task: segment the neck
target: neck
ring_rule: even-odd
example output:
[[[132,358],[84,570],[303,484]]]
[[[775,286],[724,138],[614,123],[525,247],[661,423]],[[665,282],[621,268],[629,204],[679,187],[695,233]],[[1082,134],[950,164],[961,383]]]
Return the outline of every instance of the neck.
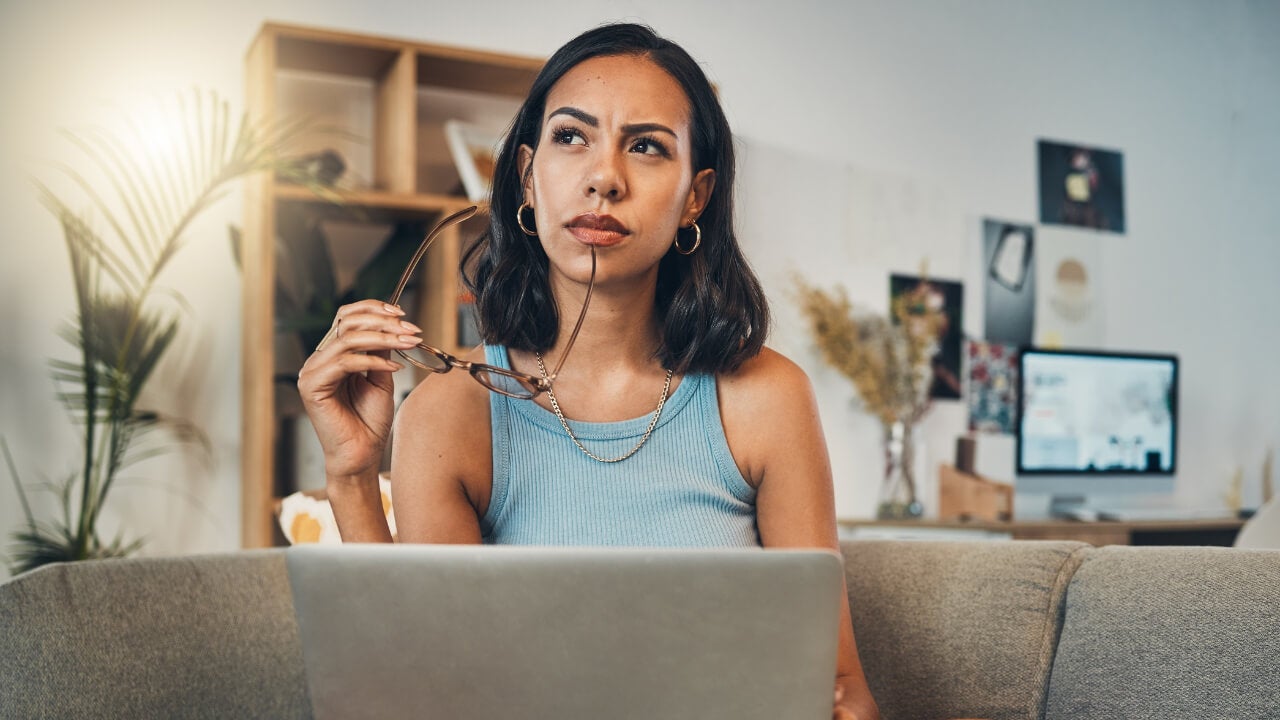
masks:
[[[660,332],[654,307],[656,275],[651,281],[614,286],[597,284],[593,291],[589,309],[560,375],[589,379],[602,374],[615,374],[622,371],[641,374],[663,371],[653,356],[660,343]],[[585,290],[583,286],[555,287],[555,293],[560,306],[560,329],[555,346],[543,354],[549,370],[559,363],[567,346],[580,312]]]

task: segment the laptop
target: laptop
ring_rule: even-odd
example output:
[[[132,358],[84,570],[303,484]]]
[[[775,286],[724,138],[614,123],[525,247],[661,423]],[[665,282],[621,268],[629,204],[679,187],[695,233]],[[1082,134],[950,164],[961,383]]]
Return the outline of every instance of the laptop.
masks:
[[[843,568],[838,554],[819,550],[637,549],[406,545],[293,546],[285,554],[314,716],[318,719],[403,717],[466,720],[522,719],[595,720],[602,718],[766,720],[828,720],[832,711]]]

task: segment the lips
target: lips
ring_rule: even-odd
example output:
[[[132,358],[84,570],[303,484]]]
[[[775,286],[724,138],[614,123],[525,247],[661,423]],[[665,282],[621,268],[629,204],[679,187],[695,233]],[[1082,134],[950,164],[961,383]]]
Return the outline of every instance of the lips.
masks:
[[[615,218],[608,215],[599,215],[592,213],[586,213],[576,217],[565,226],[578,240],[586,244],[601,246],[605,246],[617,244],[630,234],[630,230]]]

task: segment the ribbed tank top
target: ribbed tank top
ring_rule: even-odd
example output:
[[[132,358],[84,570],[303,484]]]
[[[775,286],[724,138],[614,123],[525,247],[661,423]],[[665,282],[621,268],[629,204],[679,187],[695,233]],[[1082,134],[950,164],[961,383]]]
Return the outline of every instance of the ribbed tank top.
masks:
[[[760,545],[755,513],[755,491],[745,482],[729,451],[719,412],[715,376],[688,373],[667,400],[660,420],[646,444],[632,457],[617,463],[603,464],[584,455],[568,437],[555,414],[528,400],[517,400],[490,392],[493,470],[491,499],[481,525],[484,542],[496,544],[679,547],[747,547]],[[592,452],[603,457],[616,457],[630,451],[644,434],[652,415],[629,420],[605,423],[568,421],[575,434]],[[485,346],[487,363],[510,369],[509,356],[504,346]]]

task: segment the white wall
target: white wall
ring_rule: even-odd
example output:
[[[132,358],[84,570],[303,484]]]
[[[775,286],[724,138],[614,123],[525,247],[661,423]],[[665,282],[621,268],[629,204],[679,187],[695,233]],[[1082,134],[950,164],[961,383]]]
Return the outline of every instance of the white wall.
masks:
[[[135,0],[108,4],[84,2],[6,3],[0,10],[0,155],[1,318],[0,427],[27,482],[63,477],[76,468],[76,438],[53,399],[45,359],[67,353],[53,331],[73,310],[65,254],[57,226],[36,201],[24,177],[52,175],[50,161],[69,155],[52,128],[98,121],[141,97],[201,86],[240,98],[243,51],[261,21],[269,19],[546,56],[576,32],[608,19],[642,19],[687,47],[716,80],[744,153],[739,232],[773,296],[778,324],[774,344],[806,366],[817,385],[832,453],[841,515],[870,514],[878,470],[876,427],[852,409],[850,386],[818,361],[784,292],[792,267],[822,282],[848,282],[856,299],[883,303],[883,277],[891,270],[913,270],[917,256],[959,263],[981,217],[1036,219],[1034,140],[1049,137],[1121,149],[1125,154],[1127,235],[1105,237],[1107,345],[1174,352],[1183,357],[1181,495],[1213,500],[1235,464],[1243,462],[1253,499],[1264,447],[1280,444],[1280,387],[1269,376],[1280,350],[1279,306],[1280,192],[1280,5],[1259,0],[1032,3],[1016,0],[976,2],[857,2],[719,3],[553,0],[540,3],[262,0],[257,2],[164,3]],[[151,404],[196,420],[213,440],[213,464],[176,456],[145,468],[145,486],[119,488],[105,522],[149,537],[148,554],[233,549],[239,538],[238,277],[228,253],[224,226],[240,218],[235,194],[208,215],[163,281],[182,292],[193,307],[180,346],[153,389]],[[939,199],[932,237],[898,237],[891,248],[858,245],[850,195],[870,175]],[[938,406],[928,429],[931,456],[945,457],[964,417],[958,406]],[[6,540],[22,516],[7,477],[0,485],[0,531]]]

